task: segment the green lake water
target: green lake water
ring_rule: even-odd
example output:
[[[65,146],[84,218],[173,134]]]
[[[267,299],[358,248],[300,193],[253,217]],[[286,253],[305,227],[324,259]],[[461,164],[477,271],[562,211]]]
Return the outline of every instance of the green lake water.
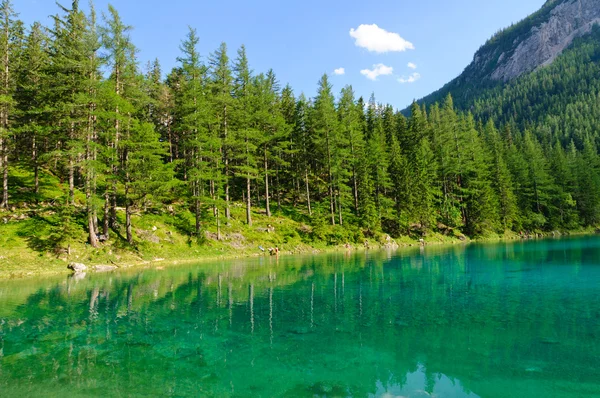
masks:
[[[600,397],[600,237],[427,248],[397,251],[254,259],[107,274],[0,282],[0,397],[138,396],[293,397],[373,396],[398,397]]]

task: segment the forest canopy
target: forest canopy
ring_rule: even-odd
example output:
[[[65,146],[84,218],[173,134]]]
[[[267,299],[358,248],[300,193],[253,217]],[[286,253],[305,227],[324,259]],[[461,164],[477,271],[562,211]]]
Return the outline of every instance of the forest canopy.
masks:
[[[504,89],[493,89],[469,106],[455,107],[451,96],[428,107],[413,103],[409,117],[374,98],[357,98],[350,85],[335,93],[327,75],[321,76],[311,97],[279,82],[274,71],[253,72],[245,47],[231,51],[224,42],[210,54],[199,54],[197,33],[192,27],[182,39],[177,67],[163,72],[158,60],[142,67],[136,60],[136,48],[129,35],[131,29],[112,5],[99,16],[93,8],[86,14],[75,0],[69,7],[58,7],[51,26],[24,26],[10,0],[2,0],[0,7],[0,206],[8,213],[19,207],[43,209],[53,205],[60,213],[57,239],[70,239],[84,224],[89,244],[94,247],[121,234],[130,245],[136,244],[132,214],[153,213],[189,214],[192,221],[188,233],[201,243],[206,228],[229,223],[236,203],[246,208],[244,222],[251,227],[255,210],[260,209],[268,215],[294,208],[308,225],[333,227],[357,241],[379,233],[419,237],[429,232],[457,231],[472,236],[527,230],[542,231],[575,229],[600,223],[600,159],[598,155],[598,119],[599,87],[597,76],[600,40],[578,40],[580,58],[570,52],[556,61],[556,65],[524,77]],[[51,198],[40,193],[40,174],[55,175],[67,188]],[[33,175],[31,184],[24,185],[12,177],[14,170],[25,170]],[[553,68],[574,70],[576,74],[553,74]],[[557,117],[554,111],[566,107],[569,118]],[[118,224],[118,212],[125,212],[125,225]]]

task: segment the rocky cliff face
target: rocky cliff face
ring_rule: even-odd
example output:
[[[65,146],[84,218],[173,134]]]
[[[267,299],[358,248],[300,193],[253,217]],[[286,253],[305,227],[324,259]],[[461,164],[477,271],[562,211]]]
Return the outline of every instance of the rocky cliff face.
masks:
[[[514,47],[499,54],[495,52],[490,54],[478,54],[474,61],[476,65],[496,58],[497,65],[489,76],[493,80],[509,81],[525,73],[530,72],[541,66],[548,65],[570,45],[575,38],[590,32],[594,24],[600,24],[600,0],[572,0],[559,3],[555,2],[555,7],[550,11],[548,20],[534,27],[525,35],[526,39],[517,43],[513,43]]]
[[[499,32],[477,51],[471,64],[456,78],[437,91],[418,101],[422,104],[430,104],[442,101],[446,95],[451,94],[459,108],[468,109],[473,105],[472,101],[485,91],[542,67],[550,64],[570,46],[576,38],[590,32],[594,25],[600,25],[600,0],[548,0],[540,10],[514,25]],[[409,109],[403,111],[408,115]]]

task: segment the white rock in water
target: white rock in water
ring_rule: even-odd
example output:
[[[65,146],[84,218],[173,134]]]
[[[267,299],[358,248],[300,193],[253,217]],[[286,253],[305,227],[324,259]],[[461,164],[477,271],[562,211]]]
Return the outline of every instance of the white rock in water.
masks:
[[[84,272],[87,270],[87,266],[81,263],[71,263],[68,265],[68,269],[70,269],[74,271],[76,273]]]

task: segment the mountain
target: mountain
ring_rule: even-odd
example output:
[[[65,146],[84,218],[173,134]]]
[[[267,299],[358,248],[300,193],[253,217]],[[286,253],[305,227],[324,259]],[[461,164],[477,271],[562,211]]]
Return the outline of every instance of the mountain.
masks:
[[[525,76],[537,73],[552,65],[570,50],[577,52],[580,47],[588,43],[595,26],[600,24],[600,0],[548,0],[540,10],[518,23],[497,33],[477,51],[471,64],[466,67],[462,74],[439,90],[420,100],[419,103],[430,104],[440,101],[450,93],[453,97],[456,105],[462,109],[475,111],[474,103],[492,90],[506,87]],[[597,76],[589,75],[590,79],[597,79]]]

